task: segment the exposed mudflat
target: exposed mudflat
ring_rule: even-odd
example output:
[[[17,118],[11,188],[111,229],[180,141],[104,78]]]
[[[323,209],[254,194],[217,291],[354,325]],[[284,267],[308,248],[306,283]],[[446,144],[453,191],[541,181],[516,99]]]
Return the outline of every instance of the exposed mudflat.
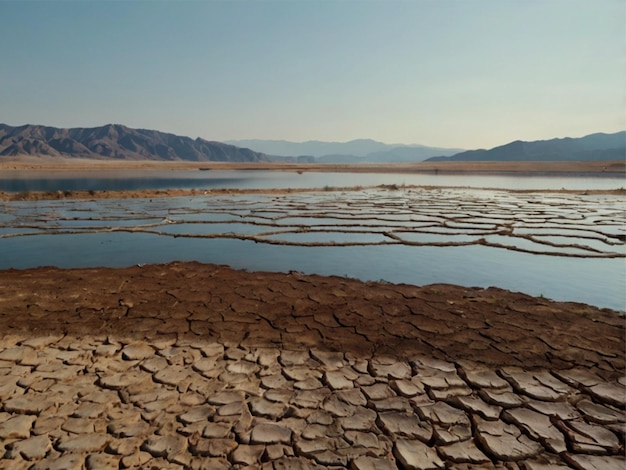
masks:
[[[0,221],[0,238],[56,234],[87,234],[120,231],[180,238],[228,238],[253,241],[259,243],[301,246],[359,246],[388,245],[425,246],[460,246],[479,245],[534,254],[588,258],[626,258],[625,201],[620,192],[596,194],[576,192],[513,192],[509,191],[385,186],[387,187],[291,191],[139,191],[134,194],[144,200],[140,203],[132,201],[127,191],[116,196],[124,198],[94,204],[92,199],[53,200],[45,204],[19,205],[7,203]],[[178,198],[160,202],[150,196],[160,194]],[[105,199],[112,199],[110,192],[104,191]],[[37,200],[38,192],[29,196]]]
[[[41,269],[0,271],[0,468],[213,468],[315,468],[337,466],[353,468],[502,468],[502,464],[534,469],[549,464],[579,468],[623,469],[626,401],[624,318],[617,313],[580,304],[555,302],[498,289],[473,289],[446,285],[416,286],[361,282],[344,278],[236,271],[226,267],[193,263],[175,263],[120,269]]]
[[[405,173],[422,172],[501,173],[535,174],[540,173],[626,173],[626,161],[619,161],[531,162],[428,162],[402,163],[333,164],[277,163],[191,162],[187,161],[165,162],[143,160],[139,161],[100,160],[73,158],[40,157],[3,157],[0,161],[0,170],[91,170],[114,169],[177,170],[256,170],[338,172]]]
[[[66,469],[99,468],[350,468],[354,469],[475,468],[536,468],[623,469],[626,428],[625,321],[622,313],[576,303],[554,302],[500,289],[467,288],[449,285],[417,286],[362,282],[341,277],[237,271],[223,266],[178,262],[118,269],[70,269],[44,268],[0,271],[0,468]],[[119,230],[178,237],[232,237],[266,243],[309,245],[323,244],[486,245],[494,248],[560,256],[624,258],[623,191],[556,191],[553,195],[516,192],[459,199],[441,189],[388,187],[341,195],[335,191],[312,196],[304,191],[113,191],[0,194],[0,200],[50,200],[32,211],[6,203],[2,238],[49,233],[64,234]],[[459,172],[624,172],[624,162],[561,164],[544,164],[344,165],[273,165],[247,168],[288,171]],[[2,171],[30,169],[245,169],[243,165],[174,163],[66,161],[34,159],[0,164]],[[139,207],[128,200],[194,195],[194,201],[180,199],[175,210],[155,204]],[[119,199],[94,205],[87,203],[93,199]],[[591,194],[609,194],[600,203]]]

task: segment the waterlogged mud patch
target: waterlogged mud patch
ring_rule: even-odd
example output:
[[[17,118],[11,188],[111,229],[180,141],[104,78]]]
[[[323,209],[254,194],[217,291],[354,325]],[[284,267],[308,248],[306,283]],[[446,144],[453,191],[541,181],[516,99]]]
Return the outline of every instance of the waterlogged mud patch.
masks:
[[[0,219],[0,238],[62,234],[81,234],[120,231],[181,238],[227,238],[253,241],[258,243],[300,246],[399,245],[414,246],[442,246],[479,245],[534,254],[589,258],[626,258],[626,197],[621,194],[592,195],[569,193],[559,194],[460,189],[394,188],[355,190],[302,192],[214,194],[161,199],[122,199],[7,202],[1,204],[3,215]]]

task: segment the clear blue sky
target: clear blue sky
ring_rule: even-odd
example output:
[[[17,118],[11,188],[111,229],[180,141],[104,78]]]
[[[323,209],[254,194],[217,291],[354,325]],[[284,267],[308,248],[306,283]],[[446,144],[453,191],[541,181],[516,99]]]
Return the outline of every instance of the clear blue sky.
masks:
[[[623,0],[542,0],[228,1],[0,1],[0,121],[10,125],[41,124],[62,127],[90,127],[113,123],[215,140],[258,138],[268,139],[345,141],[358,138],[370,138],[389,143],[408,143],[467,148],[488,148],[518,139],[533,140],[626,129],[626,7]]]

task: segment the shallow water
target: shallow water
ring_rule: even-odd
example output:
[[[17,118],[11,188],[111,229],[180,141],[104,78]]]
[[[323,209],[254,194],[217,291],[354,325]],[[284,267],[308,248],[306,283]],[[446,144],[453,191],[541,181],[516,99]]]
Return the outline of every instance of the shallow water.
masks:
[[[460,189],[427,190],[423,189],[395,190],[376,189],[344,192],[322,191],[279,195],[263,194],[122,200],[10,202],[0,203],[0,269],[54,265],[63,267],[116,266],[186,260],[216,263],[251,270],[296,271],[416,284],[449,283],[471,286],[496,286],[560,300],[573,300],[625,311],[626,266],[625,221],[626,198],[622,196],[601,196],[564,195],[543,201],[539,195]]]
[[[24,191],[109,190],[176,189],[230,189],[317,188],[394,185],[445,186],[509,189],[614,189],[624,187],[623,175],[604,175],[532,176],[517,174],[513,176],[501,175],[417,174],[403,173],[399,174],[310,172],[299,173],[295,172],[238,170],[226,171],[193,171],[115,170],[81,171],[29,170],[0,173],[0,191],[19,192]]]

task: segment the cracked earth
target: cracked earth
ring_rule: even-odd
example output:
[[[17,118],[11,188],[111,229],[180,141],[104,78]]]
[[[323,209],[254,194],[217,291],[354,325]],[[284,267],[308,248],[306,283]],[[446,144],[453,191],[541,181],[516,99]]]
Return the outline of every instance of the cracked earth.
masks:
[[[479,245],[525,253],[583,258],[626,258],[625,208],[623,194],[592,195],[573,193],[518,192],[460,189],[399,188],[394,186],[365,189],[287,192],[282,194],[258,193],[196,195],[192,198],[158,198],[135,201],[128,199],[90,201],[74,200],[27,202],[5,202],[0,204],[0,239],[4,238],[120,232],[152,234],[165,237],[250,240],[256,243],[299,246],[364,246],[387,245],[424,246],[462,246]]]
[[[626,426],[626,392],[623,315],[576,303],[559,303],[493,288],[485,289],[438,285],[420,287],[298,274],[250,273],[200,263],[173,263],[123,269],[41,269],[0,271],[0,469],[157,468],[350,468],[354,469],[523,468],[623,469]]]

